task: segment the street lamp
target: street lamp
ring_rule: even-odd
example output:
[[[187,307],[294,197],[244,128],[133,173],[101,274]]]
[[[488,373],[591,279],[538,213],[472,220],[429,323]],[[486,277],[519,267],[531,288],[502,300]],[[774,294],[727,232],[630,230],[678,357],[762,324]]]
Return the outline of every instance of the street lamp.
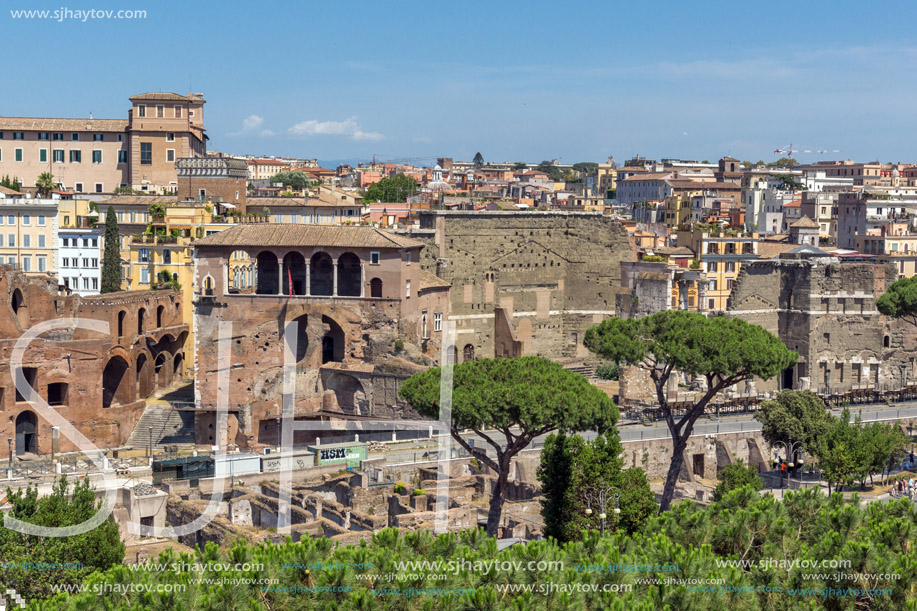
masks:
[[[13,440],[12,437],[8,437],[9,464],[8,465],[8,479],[11,480],[13,472],[12,465],[12,444]]]
[[[778,441],[774,445],[780,445],[784,447],[786,458],[787,456],[787,478],[790,482],[790,470],[794,468],[793,456],[798,452],[805,451],[802,442],[792,442],[788,444],[786,442]],[[802,466],[803,462],[801,457],[799,460],[798,466]],[[783,486],[783,478],[781,473],[781,489]]]
[[[602,535],[604,536],[606,527],[607,509],[607,504],[609,499],[613,499],[615,504],[613,511],[616,514],[620,514],[618,503],[620,496],[620,489],[613,486],[604,489],[588,487],[584,493],[587,503],[587,508],[584,513],[588,516],[593,514],[592,503],[595,502],[600,512],[599,517],[602,522]],[[612,494],[612,490],[618,491]]]

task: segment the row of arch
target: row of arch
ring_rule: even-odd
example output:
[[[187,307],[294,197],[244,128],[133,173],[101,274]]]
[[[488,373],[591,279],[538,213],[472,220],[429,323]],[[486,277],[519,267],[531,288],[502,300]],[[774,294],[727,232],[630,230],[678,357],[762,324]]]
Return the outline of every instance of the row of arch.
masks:
[[[140,352],[132,362],[129,353],[121,349],[110,356],[102,372],[102,408],[108,408],[119,405],[125,405],[150,396],[154,391],[168,387],[177,379],[181,378],[185,358],[183,350],[184,339],[183,334],[176,340],[168,334],[148,352]]]
[[[137,312],[136,333],[140,335],[147,331],[147,311],[145,307],[140,307]],[[117,318],[117,337],[124,337],[129,330],[127,327],[127,310],[119,310]],[[159,304],[155,311],[155,328],[162,328],[166,320],[167,314],[165,305]],[[181,306],[180,302],[175,302],[175,310],[179,311]]]
[[[346,252],[334,260],[326,252],[317,252],[307,262],[304,256],[297,252],[288,252],[280,262],[276,255],[269,251],[261,251],[256,257],[256,294],[270,294],[326,296],[347,296],[358,297],[363,296],[363,266],[359,257],[354,253]],[[381,279],[378,287],[381,294]]]

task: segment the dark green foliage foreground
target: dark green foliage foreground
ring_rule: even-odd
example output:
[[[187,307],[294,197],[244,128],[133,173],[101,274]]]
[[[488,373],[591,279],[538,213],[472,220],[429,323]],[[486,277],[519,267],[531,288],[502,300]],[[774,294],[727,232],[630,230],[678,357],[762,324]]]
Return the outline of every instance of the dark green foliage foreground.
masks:
[[[436,537],[426,532],[404,534],[391,529],[377,533],[370,544],[340,547],[325,539],[252,547],[238,544],[225,557],[211,544],[196,557],[161,554],[159,563],[264,563],[264,571],[171,572],[133,571],[121,565],[83,581],[90,591],[33,604],[32,609],[53,610],[149,610],[376,610],[568,610],[599,609],[651,611],[660,610],[916,610],[917,593],[917,512],[911,502],[871,503],[865,510],[836,494],[830,498],[814,492],[789,493],[783,503],[745,488],[731,492],[722,501],[704,509],[691,502],[680,502],[662,516],[651,516],[642,534],[601,537],[595,532],[562,546],[551,540],[518,545],[497,553],[495,540],[478,531]],[[891,589],[887,595],[849,596],[789,593],[790,588],[828,588]],[[717,586],[636,583],[651,578],[661,580],[722,579],[732,592],[696,591]],[[842,569],[788,568],[785,563],[797,560],[850,560],[850,567]],[[122,593],[128,584],[188,586],[180,593]],[[277,579],[281,587],[319,588],[325,591],[278,592],[265,585],[232,583],[245,580]],[[633,591],[560,593],[557,588],[591,584]],[[615,565],[677,565],[677,570],[638,572],[610,569]],[[474,569],[476,561],[520,562],[522,569]],[[470,595],[450,596],[416,593],[431,588],[473,590]],[[525,570],[530,561],[563,562],[557,570]],[[397,567],[397,562],[443,562],[443,568]],[[717,566],[717,560],[749,560],[749,568]],[[783,591],[764,593],[734,591],[759,585]],[[856,574],[900,574],[897,580],[869,579]],[[506,591],[506,586],[533,586],[534,592]],[[311,563],[336,563],[341,566],[306,570]],[[214,580],[205,586],[190,583],[198,578]],[[357,563],[371,568],[352,570]],[[820,574],[808,580],[803,574]]]

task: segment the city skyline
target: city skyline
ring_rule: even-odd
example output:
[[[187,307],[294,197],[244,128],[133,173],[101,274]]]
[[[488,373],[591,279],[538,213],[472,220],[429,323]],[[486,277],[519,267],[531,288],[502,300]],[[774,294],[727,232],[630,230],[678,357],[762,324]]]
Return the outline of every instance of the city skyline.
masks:
[[[471,157],[478,151],[492,161],[558,159],[566,163],[636,155],[714,160],[725,154],[754,161],[776,159],[775,148],[841,149],[840,153],[800,155],[800,161],[846,158],[862,161],[909,161],[917,151],[899,135],[916,126],[906,102],[917,90],[907,75],[917,50],[905,25],[915,8],[906,5],[865,16],[843,10],[843,4],[771,5],[734,11],[724,4],[685,8],[668,2],[654,8],[651,20],[640,7],[585,4],[570,12],[566,22],[532,16],[554,14],[556,7],[542,3],[471,7],[357,6],[346,18],[325,5],[285,7],[288,17],[277,20],[274,7],[259,11],[231,2],[221,10],[166,2],[141,8],[106,2],[97,8],[146,10],[145,19],[15,19],[7,12],[10,45],[30,50],[23,60],[7,67],[13,82],[26,83],[27,95],[12,96],[0,106],[1,115],[126,118],[129,96],[142,91],[203,92],[210,149],[237,154],[280,155],[327,159]],[[63,97],[60,78],[38,79],[35,74],[75,75]],[[76,36],[84,53],[67,52]],[[150,51],[137,57],[144,41]]]

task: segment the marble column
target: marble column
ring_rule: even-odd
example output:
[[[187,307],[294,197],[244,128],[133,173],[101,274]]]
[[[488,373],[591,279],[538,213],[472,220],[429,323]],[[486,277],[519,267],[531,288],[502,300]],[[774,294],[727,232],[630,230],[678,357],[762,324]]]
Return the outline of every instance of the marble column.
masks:
[[[338,264],[337,260],[333,260],[333,289],[332,296],[338,296]]]

